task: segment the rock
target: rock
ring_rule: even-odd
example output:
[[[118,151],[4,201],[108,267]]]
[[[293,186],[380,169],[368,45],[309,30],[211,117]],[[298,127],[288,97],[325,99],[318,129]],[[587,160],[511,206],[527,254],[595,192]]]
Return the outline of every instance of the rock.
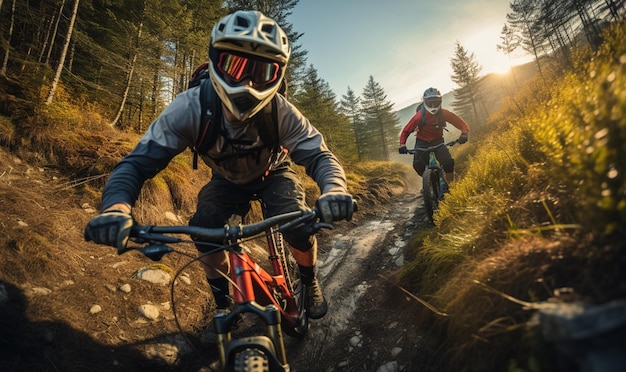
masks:
[[[183,274],[179,276],[179,279],[184,283],[188,285],[192,284],[191,283],[191,280],[187,274]]]
[[[126,293],[130,293],[131,291],[131,286],[128,284],[124,284],[118,288],[122,292]]]
[[[175,223],[179,223],[181,222],[179,217],[175,214],[173,212],[167,211],[169,212],[165,212],[165,218],[170,221]]]
[[[139,269],[136,274],[137,278],[148,281],[152,283],[158,284],[164,286],[169,284],[171,279],[170,274],[158,267],[154,267],[146,267]]]
[[[138,309],[139,314],[149,320],[153,321],[157,320],[160,314],[160,313],[157,307],[153,305],[149,304],[143,304],[145,305],[140,305]]]
[[[31,294],[34,295],[48,295],[52,293],[52,290],[49,289],[44,287],[35,287],[31,289]]]
[[[91,306],[89,313],[93,315],[94,314],[96,314],[102,311],[102,310],[101,306],[96,304],[96,305]]]
[[[97,210],[89,205],[88,203],[83,203],[81,206],[81,207],[84,211],[85,212],[91,214],[97,213]]]
[[[397,361],[392,361],[381,366],[375,371],[378,372],[395,372],[399,371],[398,365]]]

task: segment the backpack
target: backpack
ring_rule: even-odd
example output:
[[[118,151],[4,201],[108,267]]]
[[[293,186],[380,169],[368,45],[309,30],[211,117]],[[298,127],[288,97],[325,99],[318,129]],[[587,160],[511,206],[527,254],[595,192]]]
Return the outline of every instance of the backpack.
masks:
[[[221,122],[222,106],[209,77],[209,66],[208,62],[203,62],[192,74],[187,89],[198,86],[200,86],[201,122],[199,134],[197,140],[192,149],[194,155],[193,160],[193,169],[197,169],[198,157],[199,155],[207,152],[215,143],[222,127],[219,124]],[[268,147],[272,148],[274,153],[278,153],[280,149],[278,134],[278,121],[276,104],[276,98],[272,98],[271,104],[266,105],[259,113],[254,116],[255,123],[259,129],[259,134],[263,143]],[[219,125],[211,125],[214,120]]]
[[[426,118],[426,111],[425,107],[424,102],[422,102],[416,107],[416,112],[421,111],[421,120],[419,124],[418,125],[418,129],[420,132],[425,124]],[[438,117],[444,128],[445,129],[447,123],[444,118],[442,110],[440,109],[435,115]]]

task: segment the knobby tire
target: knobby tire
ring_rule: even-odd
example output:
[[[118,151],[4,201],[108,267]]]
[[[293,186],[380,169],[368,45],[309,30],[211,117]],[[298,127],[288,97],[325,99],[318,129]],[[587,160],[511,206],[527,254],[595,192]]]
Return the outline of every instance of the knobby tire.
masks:
[[[430,222],[434,222],[434,211],[438,210],[439,196],[439,183],[438,174],[437,170],[431,169],[426,169],[423,174],[422,181],[422,189],[425,209]]]
[[[247,349],[238,353],[235,358],[234,365],[234,372],[269,372],[269,363],[267,355],[261,351],[257,349]]]
[[[284,332],[293,337],[300,338],[304,338],[308,332],[309,326],[308,318],[304,310],[304,296],[300,279],[300,274],[298,265],[295,259],[289,250],[282,234],[280,233],[275,233],[275,239],[276,252],[279,257],[285,273],[285,279],[289,289],[296,299],[298,305],[300,316],[296,325],[292,328],[285,322],[282,324]]]

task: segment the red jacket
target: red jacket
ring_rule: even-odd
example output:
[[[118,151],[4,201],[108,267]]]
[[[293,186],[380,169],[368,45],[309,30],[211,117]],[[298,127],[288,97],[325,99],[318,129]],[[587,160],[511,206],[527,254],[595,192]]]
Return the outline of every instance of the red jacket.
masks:
[[[414,131],[417,139],[424,141],[429,142],[442,138],[445,125],[445,123],[441,123],[437,113],[434,115],[425,110],[426,118],[425,123],[421,131],[418,130],[418,126],[421,122],[422,110],[418,110],[416,113],[404,127],[400,135],[400,146],[404,146],[409,136]],[[463,133],[469,134],[469,126],[463,119],[447,109],[441,108],[441,111],[446,122],[450,123],[457,128]]]

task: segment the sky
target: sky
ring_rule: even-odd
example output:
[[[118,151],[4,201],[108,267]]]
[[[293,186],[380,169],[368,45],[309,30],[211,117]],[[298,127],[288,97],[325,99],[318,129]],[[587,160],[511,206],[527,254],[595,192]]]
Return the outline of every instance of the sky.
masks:
[[[458,87],[450,78],[453,72],[449,61],[454,57],[456,40],[470,53],[474,53],[475,59],[482,67],[481,76],[493,72],[506,72],[511,65],[529,61],[521,50],[510,61],[508,56],[496,49],[496,45],[501,44],[501,31],[506,21],[506,14],[511,11],[508,0],[300,0],[288,19],[293,25],[295,31],[304,34],[298,41],[307,52],[307,63],[314,66],[320,77],[326,81],[340,100],[349,87],[360,97],[370,75],[384,89],[388,100],[394,104],[394,110],[399,110],[419,101],[424,90],[431,86],[440,89],[444,94]]]

